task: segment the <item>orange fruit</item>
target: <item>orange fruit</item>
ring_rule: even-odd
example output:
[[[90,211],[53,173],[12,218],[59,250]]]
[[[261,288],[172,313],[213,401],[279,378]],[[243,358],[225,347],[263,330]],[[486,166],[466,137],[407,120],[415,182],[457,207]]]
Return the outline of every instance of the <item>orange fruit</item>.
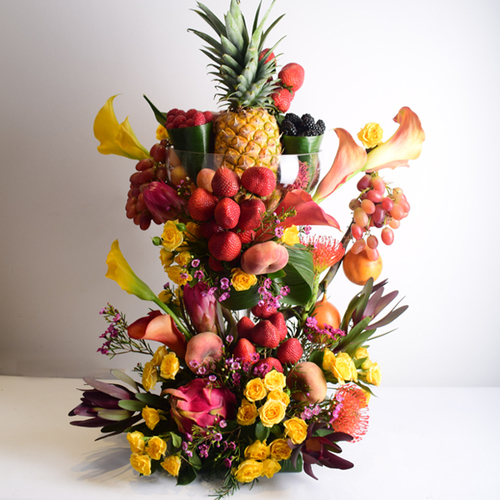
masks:
[[[375,261],[370,260],[367,255],[366,248],[356,255],[350,250],[347,252],[343,260],[343,267],[345,275],[352,283],[363,286],[371,277],[375,281],[381,274],[383,265],[381,256]]]
[[[326,300],[324,295],[322,300],[317,302],[313,311],[312,316],[316,318],[319,328],[323,329],[325,324],[331,325],[334,329],[338,329],[340,325],[341,321],[341,317],[339,312],[335,306]]]

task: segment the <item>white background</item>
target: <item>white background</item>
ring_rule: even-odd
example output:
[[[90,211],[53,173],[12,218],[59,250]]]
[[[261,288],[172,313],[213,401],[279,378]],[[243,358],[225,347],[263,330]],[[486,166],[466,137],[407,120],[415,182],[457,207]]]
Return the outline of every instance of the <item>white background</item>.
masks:
[[[69,377],[106,374],[110,368],[131,368],[137,359],[118,357],[111,361],[96,353],[105,324],[97,313],[108,301],[125,312],[131,321],[146,313],[149,305],[128,295],[105,276],[105,260],[112,241],[118,237],[123,252],[137,274],[156,291],[167,281],[149,237],[161,233],[158,227],[144,234],[125,217],[124,205],[134,161],[98,154],[92,131],[94,117],[109,96],[120,93],[114,104],[119,122],[128,115],[140,141],[148,148],[155,142],[156,122],[141,94],[145,94],[162,109],[183,108],[215,109],[214,92],[199,39],[186,31],[190,27],[205,30],[204,22],[192,11],[195,1],[69,0],[0,0],[0,149],[1,153],[0,238],[0,374]],[[385,386],[494,386],[500,384],[498,308],[498,124],[500,76],[500,4],[494,0],[442,0],[276,1],[272,17],[287,13],[268,42],[286,36],[280,47],[280,65],[296,61],[304,66],[307,78],[290,111],[325,119],[328,128],[345,127],[354,136],[367,121],[381,122],[387,140],[398,127],[392,120],[402,106],[410,106],[420,117],[427,137],[422,154],[409,168],[386,172],[386,179],[404,188],[413,209],[403,222],[392,247],[383,249],[384,277],[390,277],[389,289],[399,289],[410,309],[398,321],[398,331],[373,343],[371,356],[381,364]],[[349,222],[348,202],[356,193],[353,181],[323,204],[345,229]],[[330,287],[331,300],[342,310],[358,289],[340,274]],[[332,162],[338,142],[332,131],[325,138],[324,169]],[[205,2],[220,16],[227,10],[229,0],[212,0]],[[250,19],[258,2],[242,0],[243,8]]]

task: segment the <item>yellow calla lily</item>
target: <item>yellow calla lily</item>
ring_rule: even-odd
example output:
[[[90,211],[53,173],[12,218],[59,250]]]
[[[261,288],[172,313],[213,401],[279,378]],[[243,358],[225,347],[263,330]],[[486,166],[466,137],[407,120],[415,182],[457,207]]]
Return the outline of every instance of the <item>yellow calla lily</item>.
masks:
[[[104,106],[98,113],[95,119],[93,128],[95,137],[101,143],[97,148],[101,154],[113,154],[126,157],[131,159],[142,160],[150,157],[149,153],[137,138],[129,122],[127,117],[123,123],[119,124],[113,108],[113,101],[116,95],[109,98]]]
[[[106,277],[116,281],[121,288],[130,294],[132,294],[143,300],[156,301],[158,299],[151,289],[141,280],[137,277],[124,257],[120,250],[118,240],[115,240],[112,245],[106,261],[108,268],[106,275]]]

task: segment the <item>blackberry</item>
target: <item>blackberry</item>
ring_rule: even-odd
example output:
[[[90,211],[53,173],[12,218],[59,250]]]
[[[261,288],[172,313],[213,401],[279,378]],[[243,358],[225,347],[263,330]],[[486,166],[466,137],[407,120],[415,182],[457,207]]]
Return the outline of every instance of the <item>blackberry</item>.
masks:
[[[326,128],[325,124],[323,120],[318,120],[316,123],[316,125],[318,133],[317,135],[321,135],[325,133],[326,129]]]
[[[297,134],[297,129],[293,123],[291,122],[283,122],[281,126],[281,133],[287,136],[296,136]]]
[[[293,113],[288,113],[284,119],[294,124],[296,127],[301,125],[301,118],[297,115]]]

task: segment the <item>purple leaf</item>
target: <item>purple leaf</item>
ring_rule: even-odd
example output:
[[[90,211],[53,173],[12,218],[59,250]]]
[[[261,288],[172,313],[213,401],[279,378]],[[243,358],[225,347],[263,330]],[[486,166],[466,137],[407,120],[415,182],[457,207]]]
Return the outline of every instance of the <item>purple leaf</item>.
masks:
[[[396,290],[392,292],[381,298],[374,312],[374,317],[376,316],[397,296],[399,292]]]
[[[102,392],[118,399],[129,399],[132,393],[126,389],[120,386],[99,381],[88,377],[83,377],[84,382],[98,390]]]
[[[407,305],[406,305],[399,308],[393,310],[381,320],[373,324],[370,324],[370,328],[373,329],[379,328],[383,326],[385,326],[393,321],[397,318],[407,310],[409,306]]]

